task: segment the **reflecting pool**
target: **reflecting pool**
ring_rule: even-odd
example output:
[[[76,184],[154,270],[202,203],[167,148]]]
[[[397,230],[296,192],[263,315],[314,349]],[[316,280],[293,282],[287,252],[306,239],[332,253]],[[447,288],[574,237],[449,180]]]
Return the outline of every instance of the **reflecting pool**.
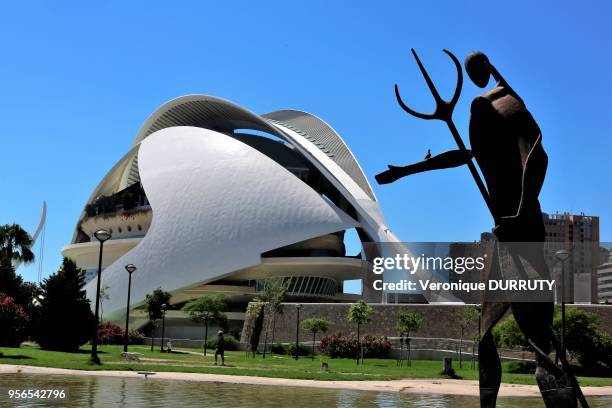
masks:
[[[293,387],[261,386],[206,382],[149,379],[91,376],[85,375],[79,376],[7,374],[0,376],[0,407],[145,407],[149,408],[162,407],[214,407],[241,408],[288,407],[292,408],[305,407],[323,408],[332,407],[390,407],[457,408],[478,407],[478,399],[474,397],[467,397],[440,395],[421,395]],[[21,400],[17,401],[8,399],[7,389],[68,389],[68,399],[63,401]],[[540,400],[531,398],[501,398],[498,403],[498,407],[503,408],[514,407],[527,408],[544,406]],[[590,397],[591,407],[612,407],[612,397]]]

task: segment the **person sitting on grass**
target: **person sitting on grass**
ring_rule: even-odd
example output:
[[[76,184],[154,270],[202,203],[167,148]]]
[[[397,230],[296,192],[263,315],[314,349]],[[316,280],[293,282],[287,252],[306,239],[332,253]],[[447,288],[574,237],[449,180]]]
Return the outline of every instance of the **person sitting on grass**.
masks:
[[[223,334],[224,334],[222,330],[218,330],[218,336],[217,343],[214,356],[215,357],[215,361],[214,365],[217,365],[217,360],[219,354],[221,357],[221,365],[224,366],[224,360],[225,340]]]

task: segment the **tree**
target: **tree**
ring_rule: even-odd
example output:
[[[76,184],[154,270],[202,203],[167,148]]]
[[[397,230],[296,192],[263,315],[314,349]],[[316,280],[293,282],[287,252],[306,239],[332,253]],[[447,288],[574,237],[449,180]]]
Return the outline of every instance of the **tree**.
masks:
[[[223,321],[225,318],[226,301],[225,296],[220,294],[216,295],[206,295],[189,302],[183,306],[182,310],[188,312],[192,321],[199,323],[203,322],[205,326],[204,347],[204,355],[206,355],[206,342],[208,339],[208,329],[209,325],[215,322]]]
[[[32,244],[32,240],[28,233],[17,224],[7,225],[0,226],[0,288],[4,294],[13,298],[16,303],[26,306],[25,304],[27,295],[24,295],[23,279],[17,275],[14,266],[14,262],[23,263],[31,263],[34,259],[34,255],[30,248]]]
[[[96,324],[91,308],[90,302],[86,297],[84,277],[83,273],[71,259],[64,258],[61,268],[53,275],[43,281],[41,288],[40,313],[35,332],[35,339],[43,349],[74,352],[88,340]]]
[[[168,305],[171,298],[171,294],[162,290],[161,288],[156,288],[152,294],[147,294],[145,297],[145,309],[147,313],[152,326],[152,327],[156,327],[160,319],[162,319],[163,314],[162,305]],[[153,351],[154,345],[154,341],[153,330],[151,333],[151,351]]]
[[[0,346],[5,347],[18,347],[25,338],[30,317],[22,306],[16,303],[13,298],[2,293],[0,293],[0,326],[3,330],[0,330]]]
[[[248,304],[246,312],[247,320],[253,323],[249,323],[248,332],[250,332],[249,341],[250,343],[252,356],[254,357],[257,351],[264,320],[265,314],[265,310],[267,306],[267,302],[259,301],[257,298]]]
[[[598,328],[598,320],[597,316],[580,309],[571,307],[566,309],[565,347],[571,358],[576,359],[585,369],[596,369],[602,366],[612,369],[612,338]],[[499,346],[510,347],[520,346],[525,349],[531,349],[526,339],[513,316],[509,316],[494,329],[494,337]],[[562,321],[559,306],[555,313],[553,321],[553,328],[556,338],[561,340],[561,330]]]
[[[23,284],[23,279],[18,275],[16,273],[11,260],[8,256],[0,254],[0,288],[5,295],[13,298],[14,299],[20,297]]]
[[[599,320],[597,316],[577,308],[566,308],[566,314],[565,337],[565,347],[571,358],[575,359],[584,367],[588,369],[595,369],[599,366],[606,366],[612,370],[612,338],[607,334],[599,329]],[[553,329],[558,339],[561,339],[561,317],[560,308],[557,308],[553,324]]]
[[[276,315],[282,312],[282,303],[284,299],[287,288],[283,278],[271,278],[265,280],[263,288],[258,298],[258,300],[266,303],[266,309],[265,313],[269,316],[265,332],[263,358],[265,358],[266,354],[268,335],[271,326],[272,332],[272,338],[271,343],[273,344],[275,332],[275,325]]]
[[[104,314],[103,309],[103,300],[107,300],[111,297],[110,296],[109,290],[110,288],[107,284],[100,289],[99,301],[100,311],[100,321],[104,320],[103,319]]]
[[[466,307],[461,310],[459,318],[460,332],[459,357],[459,367],[462,368],[462,346],[464,334],[465,329],[471,324],[476,321],[480,318],[480,312],[478,308],[474,307]],[[474,348],[472,348],[472,361],[474,358]]]
[[[423,316],[419,313],[413,312],[400,312],[398,318],[398,322],[396,327],[400,334],[401,335],[406,334],[407,337],[410,337],[410,333],[418,331],[421,325],[423,320]]]
[[[317,318],[311,318],[303,320],[303,326],[304,330],[311,332],[313,334],[312,353],[312,359],[314,359],[315,349],[316,334],[319,332],[326,333],[329,327],[330,322],[326,320]]]
[[[360,326],[370,321],[370,315],[373,311],[373,308],[364,301],[362,299],[356,303],[352,304],[349,309],[348,316],[350,321],[357,324],[357,338],[359,353],[357,359],[357,364],[359,364],[360,356],[362,354],[360,344]]]
[[[513,316],[511,315],[504,320],[497,324],[493,329],[493,337],[498,347],[508,347],[506,348],[520,347],[523,349],[530,349],[529,343],[523,334]]]
[[[18,224],[5,225],[0,226],[0,256],[9,258],[10,260],[25,263],[31,263],[34,259],[34,255],[30,248],[32,244],[32,239],[28,233]]]
[[[40,288],[36,283],[26,282],[16,273],[14,263],[28,263],[34,261],[34,256],[30,248],[32,244],[32,240],[26,231],[16,224],[0,226],[0,289],[7,296],[11,297],[15,303],[21,306],[29,317],[25,333],[26,336],[31,334],[33,326],[37,320],[38,308],[34,303],[40,294]]]
[[[410,333],[418,331],[421,326],[423,320],[423,316],[419,313],[413,312],[400,312],[398,318],[398,322],[396,327],[399,332],[401,338],[405,333],[406,337],[406,343],[408,354],[408,365],[412,364],[411,363],[411,356],[410,337]],[[404,365],[403,364],[402,359],[402,351],[400,351],[400,364]]]

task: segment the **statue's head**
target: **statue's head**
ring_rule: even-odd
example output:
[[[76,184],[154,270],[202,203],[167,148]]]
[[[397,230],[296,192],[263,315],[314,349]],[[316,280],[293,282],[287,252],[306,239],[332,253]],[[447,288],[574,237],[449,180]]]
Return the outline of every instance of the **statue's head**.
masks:
[[[490,76],[492,72],[492,68],[486,55],[479,51],[471,52],[466,58],[465,63],[465,67],[467,74],[477,87],[484,88],[488,84]]]

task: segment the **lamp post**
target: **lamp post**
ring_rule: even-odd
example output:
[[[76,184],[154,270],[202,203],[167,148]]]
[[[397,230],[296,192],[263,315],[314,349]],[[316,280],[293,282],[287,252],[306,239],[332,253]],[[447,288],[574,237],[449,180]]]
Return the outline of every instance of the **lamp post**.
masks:
[[[561,331],[561,353],[564,357],[566,352],[565,335],[565,324],[566,320],[565,313],[565,268],[565,262],[568,258],[570,254],[569,251],[563,249],[556,251],[555,256],[561,264],[561,310],[562,314]]]
[[[296,325],[296,332],[295,353],[295,357],[294,355],[295,360],[298,360],[299,352],[299,347],[298,349],[299,343],[299,332],[300,314],[300,310],[302,306],[301,304],[297,304],[296,307],[297,314]]]
[[[124,339],[124,352],[128,351],[129,336],[128,332],[129,328],[129,311],[130,301],[131,285],[131,281],[132,273],[137,270],[136,266],[132,264],[126,264],[125,268],[129,275],[128,282],[128,292],[127,297],[126,316],[125,328]]]
[[[103,248],[104,242],[111,238],[112,236],[110,232],[104,229],[100,229],[94,233],[95,238],[100,242],[99,257],[97,276],[96,296],[95,307],[95,324],[93,332],[92,341],[92,346],[90,360],[96,364],[100,364],[99,358],[97,354],[98,332],[99,320],[99,302],[101,279],[102,260],[103,252]]]
[[[165,303],[161,305],[162,309],[162,331],[161,338],[160,351],[163,352],[164,350],[164,345],[163,347],[165,332],[165,317],[167,306]]]

